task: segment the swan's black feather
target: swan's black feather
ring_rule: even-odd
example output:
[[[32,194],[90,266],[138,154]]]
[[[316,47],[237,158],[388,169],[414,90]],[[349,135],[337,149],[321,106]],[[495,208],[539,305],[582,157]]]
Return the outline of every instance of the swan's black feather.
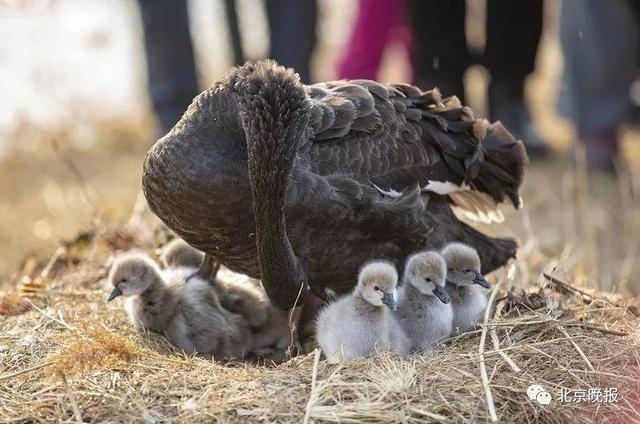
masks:
[[[523,170],[527,159],[522,143],[514,138],[499,124],[488,126],[479,138],[474,131],[480,121],[475,120],[470,109],[462,106],[455,97],[441,100],[438,91],[424,92],[417,88],[406,84],[382,84],[365,80],[331,82],[312,86],[307,90],[311,100],[312,116],[327,114],[322,126],[313,126],[309,142],[314,144],[309,148],[311,159],[321,158],[314,170],[322,175],[339,172],[360,180],[376,180],[385,188],[401,192],[409,186],[417,184],[425,186],[429,180],[447,181],[459,184],[466,183],[491,195],[496,202],[502,202],[506,196],[513,200],[523,179]],[[422,173],[427,167],[435,165],[440,160],[444,165],[437,175],[426,175]],[[400,168],[407,172],[395,172]]]
[[[284,307],[290,307],[304,279],[315,293],[327,287],[341,294],[352,288],[361,264],[372,259],[388,259],[400,267],[408,254],[427,248],[437,249],[448,241],[463,241],[478,249],[485,273],[502,265],[515,254],[515,242],[487,237],[456,219],[445,196],[420,191],[428,181],[464,182],[500,202],[506,195],[516,205],[526,157],[522,143],[514,139],[500,124],[489,125],[473,118],[473,113],[454,98],[442,100],[437,90],[425,91],[406,84],[382,84],[369,80],[338,81],[304,87],[295,73],[267,60],[234,68],[221,80],[197,97],[177,125],[151,148],[145,159],[142,184],[150,209],[185,241],[206,253],[228,268],[262,280],[272,300]]]

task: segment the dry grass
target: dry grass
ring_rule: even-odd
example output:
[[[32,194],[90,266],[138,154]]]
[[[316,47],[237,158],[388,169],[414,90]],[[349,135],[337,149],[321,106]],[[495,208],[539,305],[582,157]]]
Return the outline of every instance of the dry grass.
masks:
[[[498,420],[516,422],[628,422],[640,420],[640,340],[636,307],[632,302],[575,287],[555,277],[537,286],[526,283],[518,269],[528,258],[522,257],[507,270],[492,276],[498,288],[487,322],[475,332],[447,340],[430,354],[417,354],[401,359],[385,353],[336,366],[328,365],[312,352],[279,365],[222,364],[176,353],[159,335],[136,332],[128,323],[120,303],[104,303],[107,292],[102,286],[106,263],[115,250],[136,246],[152,251],[159,235],[143,240],[121,230],[102,230],[85,235],[64,246],[51,260],[36,261],[24,281],[39,282],[27,300],[30,311],[0,319],[0,421],[45,422],[55,421],[166,422],[195,422],[205,420],[225,422],[317,422],[385,422],[490,421],[487,398],[489,390]],[[585,389],[612,387],[619,388],[619,402],[608,404],[560,404],[555,399],[560,388]],[[526,389],[532,383],[542,384],[555,398],[551,405],[545,407],[528,400]],[[487,385],[482,384],[480,350],[486,363]]]

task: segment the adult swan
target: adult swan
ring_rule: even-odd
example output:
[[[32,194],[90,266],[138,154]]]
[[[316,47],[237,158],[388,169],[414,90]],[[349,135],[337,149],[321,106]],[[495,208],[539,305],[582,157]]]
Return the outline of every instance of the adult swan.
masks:
[[[232,270],[260,279],[273,303],[286,309],[303,300],[309,289],[322,297],[326,288],[344,294],[356,284],[358,267],[372,259],[388,259],[400,265],[409,254],[424,248],[439,248],[448,241],[462,241],[478,249],[484,273],[499,267],[515,254],[515,241],[489,238],[458,220],[452,212],[451,204],[487,220],[502,218],[494,205],[508,198],[517,208],[520,204],[519,190],[527,157],[522,143],[511,136],[502,125],[474,119],[472,111],[453,97],[443,100],[436,89],[425,92],[406,84],[382,84],[367,80],[341,81],[305,86],[299,82],[298,74],[271,61],[259,61],[232,69],[224,78],[196,97],[176,126],[149,150],[144,164],[143,189],[151,210],[184,240]]]

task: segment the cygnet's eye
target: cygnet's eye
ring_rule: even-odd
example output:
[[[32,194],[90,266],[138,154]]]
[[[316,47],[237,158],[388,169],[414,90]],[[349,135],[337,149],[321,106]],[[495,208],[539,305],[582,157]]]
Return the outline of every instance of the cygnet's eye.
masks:
[[[467,269],[463,272],[468,273],[472,271],[469,269]]]
[[[119,283],[126,283],[127,281],[127,279],[123,277],[123,278],[120,279]]]
[[[432,282],[432,279],[428,277],[426,279],[427,282]]]
[[[374,285],[374,290],[376,290],[377,291],[381,289],[376,285],[375,287]]]
[[[448,268],[448,271],[451,272],[453,271],[453,268]]]

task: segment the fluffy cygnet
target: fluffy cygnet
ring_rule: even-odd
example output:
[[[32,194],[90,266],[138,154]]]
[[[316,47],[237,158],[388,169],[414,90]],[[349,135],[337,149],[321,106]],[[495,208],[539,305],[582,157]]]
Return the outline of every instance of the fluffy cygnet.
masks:
[[[232,312],[242,315],[249,323],[253,329],[260,327],[267,321],[269,313],[269,302],[262,290],[251,285],[233,281],[225,281],[212,275],[206,279],[218,295],[222,306]],[[180,268],[189,268],[194,273],[200,266],[204,257],[204,253],[194,248],[180,239],[175,239],[161,249],[160,260],[168,270]]]
[[[251,284],[227,279],[217,278],[216,272],[208,274],[207,280],[218,295],[222,306],[228,310],[244,317],[248,322],[252,331],[252,342],[251,351],[259,354],[268,349],[284,350],[290,343],[291,336],[288,325],[287,313],[272,306],[266,294],[262,288]],[[204,253],[194,248],[181,239],[175,239],[161,249],[160,259],[164,266],[170,272],[180,272],[185,268],[191,270],[187,274],[192,275],[201,265],[204,258]]]
[[[398,273],[392,263],[378,261],[367,264],[361,269],[355,289],[349,294],[331,303],[320,312],[316,326],[316,338],[328,361],[334,363],[353,358],[365,356],[374,352],[392,350],[402,355],[407,354],[411,344],[390,310],[396,310]]]
[[[471,330],[483,315],[487,305],[487,299],[484,289],[491,287],[481,273],[481,262],[476,250],[462,243],[449,243],[441,252],[447,264],[447,282],[446,289],[451,298],[451,303],[454,315],[451,335]]]
[[[452,329],[453,313],[449,295],[445,292],[446,264],[440,253],[435,252],[422,252],[410,256],[406,262],[404,274],[404,283],[399,292],[399,305],[396,315],[405,333],[411,341],[413,350],[425,350],[443,337],[448,337]]]
[[[161,248],[159,258],[161,263],[164,268],[174,268],[181,267],[196,268],[200,267],[204,258],[204,253],[192,247],[183,240],[177,237],[165,245]]]
[[[110,271],[109,280],[114,288],[108,299],[110,301],[119,296],[127,297],[125,308],[132,323],[136,326],[163,334],[168,341],[178,348],[189,354],[196,352],[219,359],[241,358],[249,349],[251,342],[249,326],[243,317],[229,311],[222,307],[217,296],[208,283],[199,278],[192,278],[183,284],[175,285],[168,285],[156,264],[146,255],[139,253],[128,253],[116,259]]]

